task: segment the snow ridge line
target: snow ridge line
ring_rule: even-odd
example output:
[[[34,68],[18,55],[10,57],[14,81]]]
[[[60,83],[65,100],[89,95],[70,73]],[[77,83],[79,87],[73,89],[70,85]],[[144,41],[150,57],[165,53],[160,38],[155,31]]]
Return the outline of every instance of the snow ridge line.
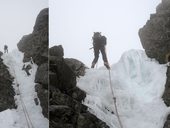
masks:
[[[116,98],[114,94],[114,92],[112,87],[111,74],[109,69],[109,78],[111,91],[113,97],[115,110],[118,120],[120,127],[121,128],[123,128],[123,125],[119,115],[117,106],[116,102]]]

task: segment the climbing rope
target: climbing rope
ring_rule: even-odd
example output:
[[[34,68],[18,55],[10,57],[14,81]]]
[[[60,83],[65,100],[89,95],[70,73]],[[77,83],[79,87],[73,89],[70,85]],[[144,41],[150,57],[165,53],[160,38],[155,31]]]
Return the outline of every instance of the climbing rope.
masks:
[[[123,126],[119,115],[116,102],[116,98],[112,87],[111,74],[110,69],[109,71],[109,78],[111,91],[113,97],[114,103],[115,113],[118,119],[118,120],[120,127],[121,128],[123,128]]]
[[[34,128],[33,124],[31,120],[27,110],[26,107],[26,106],[22,98],[21,93],[19,86],[19,84],[16,78],[16,74],[14,69],[13,68],[14,75],[16,82],[17,87],[19,94],[21,102],[21,104],[24,114],[26,120],[27,126],[29,128]],[[12,66],[14,67],[13,64]]]

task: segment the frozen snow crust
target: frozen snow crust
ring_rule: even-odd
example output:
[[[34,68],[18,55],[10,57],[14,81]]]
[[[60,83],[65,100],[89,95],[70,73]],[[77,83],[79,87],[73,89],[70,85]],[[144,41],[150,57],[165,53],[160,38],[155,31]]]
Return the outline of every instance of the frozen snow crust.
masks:
[[[15,90],[16,93],[15,98],[17,106],[18,106],[17,109],[9,110],[9,109],[0,113],[0,128],[28,128],[28,127],[24,113],[21,100],[23,100],[24,103],[34,128],[48,128],[49,126],[48,119],[45,118],[42,113],[42,109],[40,105],[36,105],[34,101],[34,98],[38,98],[34,88],[35,86],[34,80],[37,69],[37,65],[36,64],[26,63],[24,64],[30,64],[32,65],[32,69],[30,71],[31,76],[27,76],[26,72],[23,70],[22,69],[24,63],[23,62],[23,53],[22,53],[17,50],[15,50],[10,53],[6,54],[5,53],[2,57],[4,62],[4,64],[6,64],[9,69],[10,74],[14,77],[14,81],[13,86]],[[19,84],[19,91],[17,85],[17,84]]]
[[[161,98],[165,88],[166,76],[166,72],[167,68],[166,65],[161,65],[155,60],[147,57],[144,51],[140,50],[131,50],[124,53],[118,63],[111,66],[111,73],[112,87],[114,91],[117,101],[118,111],[124,128],[163,128],[164,123],[168,114],[170,113],[170,109],[166,106]],[[86,75],[82,77],[77,80],[77,86],[83,90],[87,93],[84,103],[86,105],[89,107],[89,111],[108,124],[112,128],[119,128],[118,120],[114,113],[114,109],[113,100],[109,83],[109,71],[104,67],[97,69],[86,69]]]

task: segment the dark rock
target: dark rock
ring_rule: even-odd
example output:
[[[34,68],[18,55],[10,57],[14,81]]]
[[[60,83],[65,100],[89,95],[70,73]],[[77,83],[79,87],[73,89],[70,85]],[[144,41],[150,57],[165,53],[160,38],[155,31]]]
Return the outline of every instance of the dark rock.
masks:
[[[54,46],[49,49],[49,52],[50,56],[55,56],[61,58],[64,56],[64,50],[62,46],[63,45],[57,45],[59,46]]]
[[[157,6],[156,11],[158,13],[164,13],[165,11],[169,11],[170,10],[169,6],[170,8],[170,1],[168,0],[162,0],[162,3]]]
[[[51,117],[55,118],[55,121],[58,122],[62,122],[63,124],[66,123],[73,124],[72,118],[74,114],[74,112],[70,107],[62,105],[51,105],[49,109],[50,115]]]
[[[48,16],[49,11],[48,13],[48,8],[43,9],[39,14],[38,14],[35,24],[33,32],[34,33],[38,32],[39,34],[39,31],[42,31],[42,28],[46,30],[43,31],[48,31],[48,25],[49,27],[48,20],[49,17]]]
[[[170,106],[170,67],[168,67],[167,74],[167,78],[165,87],[165,91],[163,95],[163,97],[164,101],[167,106]]]
[[[35,86],[35,90],[37,93],[37,95],[40,101],[40,104],[42,108],[42,112],[45,117],[48,118],[48,100],[49,102],[48,95],[49,94],[48,90],[44,89],[43,86],[44,85],[38,84]]]
[[[62,92],[66,92],[66,91],[71,89],[75,87],[76,85],[76,76],[70,67],[65,63],[63,59],[59,59],[61,60],[57,60],[54,65],[53,63],[52,66],[50,63],[50,70],[55,73],[57,77],[56,76],[56,80],[57,80],[55,85],[57,89],[58,87]],[[50,79],[51,81],[51,78]]]
[[[147,21],[146,25],[144,25],[144,27],[139,30],[139,34],[142,45],[148,57],[153,58],[154,58],[160,62],[158,63],[166,63],[170,60],[168,59],[170,56],[170,1],[168,0],[162,0],[162,2],[157,6],[155,14],[151,14],[150,20]],[[170,67],[168,67],[167,74],[166,73],[167,77],[165,88],[165,91],[162,98],[167,106],[170,106]],[[164,128],[170,128],[170,120],[168,116],[166,123],[165,121],[165,123]]]
[[[77,123],[78,121],[77,128],[110,128],[105,124],[107,123],[102,122],[96,117],[90,113],[81,113],[83,114],[79,114],[78,119]]]
[[[56,81],[58,81],[57,76],[56,74],[50,71],[49,74],[49,84],[53,86],[57,85],[56,84]]]
[[[10,74],[7,67],[3,64],[3,61],[0,57],[0,112],[5,110],[7,109],[11,109],[16,108],[16,106],[14,98],[15,94],[13,86],[12,87],[13,82],[13,78]]]
[[[156,14],[152,14],[150,18],[151,19],[147,21],[146,25],[144,25],[144,27],[139,30],[139,36],[142,43],[143,48],[144,48],[146,53],[148,56],[148,57],[157,59],[159,62],[160,63],[167,63],[167,54],[170,54],[170,33],[170,4],[169,0],[163,0],[161,4],[157,7],[157,11]]]
[[[167,78],[165,87],[165,91],[163,95],[163,99],[165,103],[169,108],[170,104],[170,67],[168,67],[166,75],[167,75]],[[165,123],[164,128],[170,128],[170,114],[167,118],[167,121]]]
[[[80,102],[84,100],[86,96],[86,93],[77,87],[75,87],[67,91],[67,94],[73,98]]]
[[[163,128],[170,128],[170,114],[167,118],[167,121],[165,123]]]
[[[49,64],[49,72],[50,94],[49,96],[50,100],[49,105],[50,103],[50,128],[108,128],[108,126],[100,120],[98,119],[87,111],[87,106],[86,106],[81,103],[84,99],[86,97],[86,93],[80,89],[76,86],[76,81],[77,77],[82,76],[85,74],[85,69],[86,69],[85,65],[81,62],[75,59],[64,59],[63,57],[64,55],[62,46],[54,46],[54,47],[50,49]]]
[[[61,123],[53,122],[55,121],[51,122],[50,123],[50,128],[76,128],[71,124]]]
[[[50,101],[50,105],[63,105],[67,106],[71,108],[78,113],[79,112],[85,112],[87,109],[87,107],[71,97],[71,96],[68,95],[63,93],[59,90],[54,88],[55,87],[50,87],[51,95]]]
[[[38,67],[35,78],[35,83],[38,83],[44,85],[44,88],[47,89],[48,89],[48,63],[43,63],[45,64],[42,64]]]
[[[48,9],[46,8],[47,9],[43,9],[39,14],[37,18],[36,23],[34,27],[34,29],[32,33],[23,37],[17,45],[19,50],[22,52],[24,52],[24,60],[22,61],[26,62],[30,61],[31,57],[32,57],[35,63],[39,65],[43,63],[48,62]]]
[[[4,53],[0,51],[0,58],[3,54]]]
[[[83,63],[76,59],[71,58],[67,58],[63,60],[65,61],[65,63],[71,68],[69,69],[73,69],[72,70],[76,75],[77,76],[84,76],[85,74],[85,69],[87,69],[87,68]]]

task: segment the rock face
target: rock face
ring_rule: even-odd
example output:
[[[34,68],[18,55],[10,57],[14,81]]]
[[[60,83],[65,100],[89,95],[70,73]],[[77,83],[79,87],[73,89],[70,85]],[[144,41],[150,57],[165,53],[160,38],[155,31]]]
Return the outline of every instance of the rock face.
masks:
[[[42,108],[42,112],[44,116],[48,118],[48,8],[46,8],[42,10],[37,17],[35,24],[34,29],[32,33],[23,37],[17,45],[19,50],[24,53],[24,57],[23,62],[27,62],[31,60],[31,58],[33,59],[34,63],[35,63],[39,66],[38,67],[35,78],[35,83],[37,83],[36,87],[35,85],[35,90],[37,93],[38,97],[40,101],[40,104]],[[36,98],[35,100],[36,104],[38,104],[38,100]]]
[[[49,9],[45,8],[39,14],[36,20],[36,21],[33,32],[31,34],[27,35],[24,36],[17,45],[19,50],[22,52],[24,52],[24,60],[22,61],[26,62],[30,61],[31,57],[32,57],[34,61],[37,65],[42,65],[40,64],[44,63],[48,61],[48,10]]]
[[[167,78],[165,87],[165,91],[163,95],[163,98],[165,103],[169,108],[170,104],[170,65],[167,70]],[[165,124],[164,128],[170,128],[170,114],[167,118],[167,120]]]
[[[145,50],[147,55],[152,58],[156,58],[160,63],[166,63],[167,61],[167,57],[170,56],[170,1],[168,0],[162,0],[162,3],[157,6],[156,12],[155,14],[151,14],[150,19],[151,20],[148,20],[145,26],[139,30],[139,36],[142,43],[142,45]]]
[[[148,20],[145,26],[139,30],[139,34],[142,45],[145,50],[146,54],[151,58],[154,58],[159,61],[159,63],[163,64],[168,62],[168,59],[170,55],[170,0],[162,0],[162,2],[157,6],[156,10],[156,14],[151,14],[150,19],[151,20]],[[167,106],[170,106],[170,65],[167,70],[167,78],[165,87],[165,91],[163,95],[163,97],[164,101]],[[169,115],[166,122],[164,126],[164,128],[170,128],[170,115]]]
[[[109,128],[106,124],[87,111],[87,106],[86,106],[81,103],[84,99],[86,97],[86,93],[80,89],[76,87],[76,78],[85,74],[85,69],[86,69],[85,65],[81,62],[75,59],[66,59],[62,56],[64,56],[64,52],[62,47],[61,45],[59,46],[55,46],[49,49],[50,57],[49,55],[50,69],[49,77],[50,87],[50,109],[49,107],[50,115],[50,128]]]
[[[14,89],[12,86],[13,82],[13,78],[10,74],[7,68],[3,63],[3,61],[0,57],[0,112],[5,110],[8,109],[16,108],[14,97],[15,94]],[[1,51],[0,53],[2,53]]]

